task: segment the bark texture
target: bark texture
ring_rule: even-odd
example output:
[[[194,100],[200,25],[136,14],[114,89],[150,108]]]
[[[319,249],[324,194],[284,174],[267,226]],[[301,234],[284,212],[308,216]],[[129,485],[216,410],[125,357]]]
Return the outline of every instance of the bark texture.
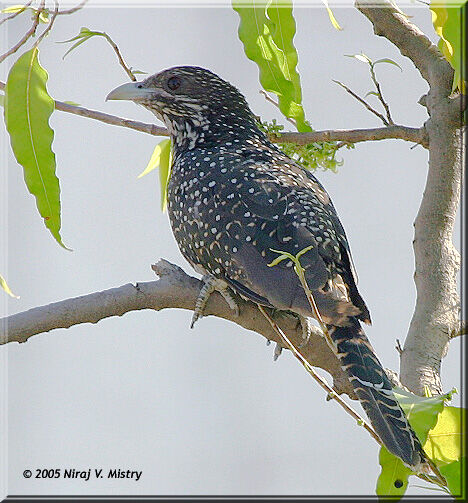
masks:
[[[435,45],[415,26],[386,0],[375,2],[357,1],[356,6],[373,24],[375,34],[386,38],[398,48],[402,55],[409,58],[429,85],[429,92],[419,102],[428,109],[429,118],[425,124],[427,135],[429,155],[429,166],[426,184],[420,208],[414,224],[415,281],[417,293],[416,306],[401,356],[400,378],[402,383],[416,394],[423,395],[425,385],[434,393],[442,393],[440,370],[442,358],[446,355],[451,334],[460,327],[459,314],[460,303],[457,288],[457,275],[460,264],[459,254],[452,244],[453,230],[460,197],[462,168],[461,157],[461,100],[458,94],[452,95],[453,70]]]
[[[173,308],[193,310],[202,285],[199,280],[186,274],[181,268],[163,259],[151,267],[160,278],[156,281],[130,284],[34,308],[24,312],[0,319],[0,344],[15,342],[24,343],[34,335],[60,328],[66,328],[83,323],[95,323],[110,316],[121,316],[130,311],[146,309],[159,310]],[[308,342],[304,344],[301,325],[296,317],[283,313],[269,311],[274,320],[290,339],[310,365],[324,369],[333,376],[333,387],[338,394],[345,393],[355,399],[354,392],[346,374],[342,370],[339,362],[323,338],[319,329],[314,327]],[[279,338],[255,304],[236,297],[240,309],[237,317],[219,293],[215,292],[210,298],[205,309],[205,316],[213,315],[236,323],[244,328],[256,332],[269,340],[280,342]]]

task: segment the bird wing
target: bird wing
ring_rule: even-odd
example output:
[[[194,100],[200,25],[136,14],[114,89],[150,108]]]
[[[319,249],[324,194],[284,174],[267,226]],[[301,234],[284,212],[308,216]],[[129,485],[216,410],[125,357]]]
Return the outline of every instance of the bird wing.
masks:
[[[279,255],[272,250],[284,251],[295,255],[306,247],[311,247],[301,258],[301,264],[304,269],[309,287],[314,291],[319,309],[323,316],[338,325],[345,322],[348,316],[359,315],[362,310],[361,305],[355,305],[349,295],[353,288],[354,282],[347,258],[346,248],[340,241],[347,242],[341,227],[334,226],[334,220],[338,218],[328,195],[321,185],[301,168],[289,161],[283,166],[259,158],[238,159],[234,168],[217,177],[210,204],[214,204],[214,211],[223,213],[222,221],[228,222],[225,229],[228,245],[234,252],[223,264],[225,279],[237,291],[242,284],[243,294],[250,290],[253,294],[248,298],[263,298],[279,309],[292,309],[310,316],[310,307],[290,260],[285,261],[272,268],[267,266]],[[352,286],[348,287],[348,277],[351,278]]]

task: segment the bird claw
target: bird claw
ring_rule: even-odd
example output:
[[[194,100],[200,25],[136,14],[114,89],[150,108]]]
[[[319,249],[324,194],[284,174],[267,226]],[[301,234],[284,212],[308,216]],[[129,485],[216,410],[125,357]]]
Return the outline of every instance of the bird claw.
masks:
[[[195,324],[198,320],[199,319],[203,316],[202,314],[197,312],[198,311],[194,311],[193,315],[191,320],[190,329],[193,329]]]
[[[227,286],[224,285],[215,289],[219,291],[228,305],[234,313],[234,316],[237,317],[239,316],[239,307],[230,290]]]
[[[282,346],[278,343],[276,343],[276,344],[273,357],[274,361],[277,361],[282,352]]]
[[[203,285],[197,298],[194,311],[191,322],[190,328],[192,329],[197,321],[203,317],[203,313],[209,298],[214,291],[218,291],[223,297],[229,306],[234,312],[235,317],[239,317],[239,308],[234,298],[225,282],[219,279],[209,275],[204,275],[202,278]]]
[[[302,336],[303,342],[297,347],[300,348],[304,347],[308,343],[311,333],[312,333],[311,322],[309,318],[305,317],[299,315],[299,319],[301,324],[302,332]]]

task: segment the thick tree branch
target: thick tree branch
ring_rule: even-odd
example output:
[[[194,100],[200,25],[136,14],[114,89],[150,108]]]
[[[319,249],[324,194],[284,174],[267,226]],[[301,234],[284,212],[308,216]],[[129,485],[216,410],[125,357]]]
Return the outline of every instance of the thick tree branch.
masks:
[[[2,336],[0,344],[15,342],[25,342],[34,335],[60,328],[67,328],[82,323],[95,323],[110,316],[121,316],[130,311],[146,309],[160,310],[170,308],[193,310],[202,284],[198,279],[189,276],[180,268],[164,260],[160,261],[151,267],[160,278],[156,281],[124,285],[120,287],[65,300],[36,308],[1,319],[0,324]],[[304,345],[301,326],[296,317],[285,313],[272,314],[277,323],[296,347],[302,345],[301,353],[310,365],[324,369],[332,375],[334,388],[337,393],[346,393],[355,399],[351,385],[338,360],[321,336],[319,329],[314,326],[308,343]],[[205,310],[205,315],[212,315],[232,321],[245,328],[254,331],[270,340],[281,343],[281,340],[258,309],[256,304],[239,299],[240,313],[237,318],[219,293],[215,293],[210,298]]]
[[[402,55],[408,57],[419,71],[424,79],[431,85],[435,85],[441,88],[441,91],[450,94],[452,83],[450,77],[454,73],[449,64],[438,49],[420,29],[409,21],[402,13],[397,11],[388,0],[356,0],[355,5],[373,24],[375,34],[384,37],[395,45],[400,51]]]
[[[358,0],[355,5],[373,24],[375,34],[383,36],[396,45],[402,54],[410,59],[428,83],[430,88],[422,103],[427,109],[430,117],[425,125],[429,146],[429,169],[423,198],[414,225],[415,280],[417,292],[416,307],[401,356],[401,382],[415,393],[423,394],[425,385],[434,393],[441,393],[440,369],[441,361],[447,351],[451,334],[459,327],[459,302],[456,279],[459,266],[459,255],[452,243],[453,228],[459,203],[461,182],[461,113],[454,104],[460,101],[459,96],[451,97],[453,70],[434,44],[415,26],[386,0],[368,2]]]
[[[402,139],[416,144],[420,144],[427,149],[427,136],[424,128],[414,128],[403,126],[395,125],[393,126],[367,129],[333,130],[318,131],[302,133],[298,132],[288,132],[275,135],[271,135],[271,141],[277,143],[296,143],[302,145],[310,143],[328,141],[342,141],[345,143],[357,143],[367,141],[375,141],[387,139]],[[55,108],[61,111],[89,118],[112,125],[128,128],[156,136],[169,136],[168,130],[164,127],[154,125],[131,120],[93,110],[59,101],[55,101]],[[0,89],[5,89],[5,84],[0,81]]]
[[[346,143],[357,143],[367,141],[376,141],[388,139],[400,139],[421,145],[427,149],[427,140],[426,133],[424,128],[414,128],[403,126],[396,125],[386,127],[363,129],[337,130],[326,130],[301,133],[293,132],[288,132],[282,133],[278,139],[271,140],[278,143],[285,142],[293,142],[302,145],[315,142],[326,141],[342,141]]]

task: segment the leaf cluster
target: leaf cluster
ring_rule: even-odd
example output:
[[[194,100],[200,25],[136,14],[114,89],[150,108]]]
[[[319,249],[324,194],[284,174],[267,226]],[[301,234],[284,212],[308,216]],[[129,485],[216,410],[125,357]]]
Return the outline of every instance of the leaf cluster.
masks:
[[[343,165],[344,161],[336,159],[336,153],[340,147],[345,146],[349,149],[354,148],[354,144],[342,144],[334,142],[317,142],[301,145],[293,142],[283,143],[278,143],[277,146],[286,154],[306,169],[311,170],[319,169],[332,171],[336,173],[339,167]],[[276,118],[269,121],[258,122],[258,127],[270,136],[279,136],[284,129],[283,125],[277,123]]]

